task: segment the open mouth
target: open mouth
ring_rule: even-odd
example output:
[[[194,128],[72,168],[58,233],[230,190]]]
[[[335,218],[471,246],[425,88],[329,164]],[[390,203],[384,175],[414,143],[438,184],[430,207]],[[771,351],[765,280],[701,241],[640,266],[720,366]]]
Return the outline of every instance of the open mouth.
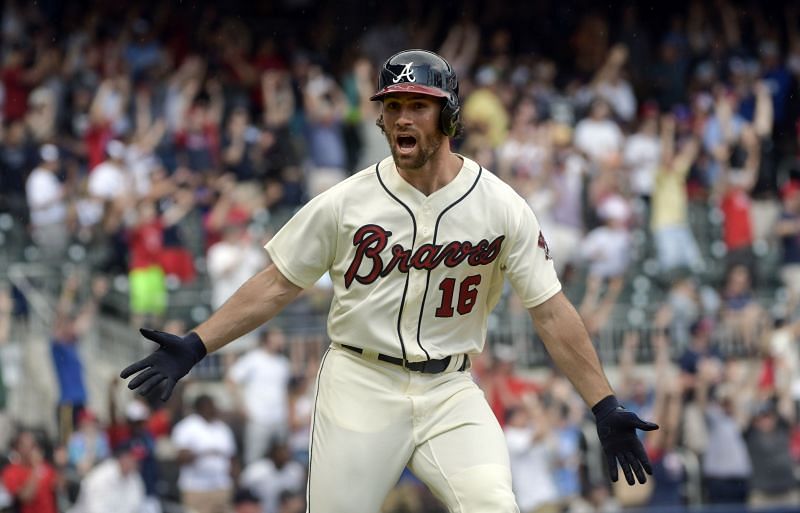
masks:
[[[410,135],[401,135],[396,137],[397,145],[401,153],[411,153],[415,149],[417,141],[415,137]]]

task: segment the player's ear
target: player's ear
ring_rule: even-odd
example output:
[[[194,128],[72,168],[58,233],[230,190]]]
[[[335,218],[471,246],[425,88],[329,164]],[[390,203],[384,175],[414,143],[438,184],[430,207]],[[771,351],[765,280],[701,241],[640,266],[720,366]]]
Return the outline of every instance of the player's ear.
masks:
[[[382,112],[381,114],[378,118],[375,123],[381,130],[385,135],[385,126]]]

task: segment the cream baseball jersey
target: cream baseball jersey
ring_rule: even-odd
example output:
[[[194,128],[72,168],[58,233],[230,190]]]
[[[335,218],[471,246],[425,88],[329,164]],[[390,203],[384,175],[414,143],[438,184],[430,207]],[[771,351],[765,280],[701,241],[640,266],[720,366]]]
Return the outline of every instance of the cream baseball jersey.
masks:
[[[506,276],[526,308],[539,305],[562,289],[535,215],[524,201],[511,187],[467,157],[455,179],[427,197],[403,179],[398,172],[391,156],[334,186],[305,205],[265,246],[277,268],[287,279],[303,289],[311,286],[328,270],[333,283],[334,295],[328,319],[328,330],[331,342],[359,347],[414,362],[482,351],[489,313],[499,300]]]

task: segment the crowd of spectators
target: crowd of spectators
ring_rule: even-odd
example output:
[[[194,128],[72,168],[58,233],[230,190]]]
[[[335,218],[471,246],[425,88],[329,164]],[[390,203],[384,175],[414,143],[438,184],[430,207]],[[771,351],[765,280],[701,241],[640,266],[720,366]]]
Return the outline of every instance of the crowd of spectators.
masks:
[[[106,414],[90,411],[78,346],[98,313],[175,332],[198,320],[175,315],[175,293],[191,287],[208,289],[193,299],[214,309],[267,260],[260,248],[293,212],[314,195],[389,154],[385,139],[374,123],[381,106],[369,101],[381,62],[398,49],[417,47],[439,51],[459,74],[465,135],[453,147],[503,178],[527,199],[540,221],[566,291],[572,294],[593,337],[616,325],[630,289],[661,289],[647,310],[646,329],[624,334],[614,375],[623,402],[662,427],[644,438],[656,472],[647,487],[609,487],[590,471],[590,445],[582,429],[588,413],[562,376],[524,379],[516,374],[511,346],[495,345],[474,362],[473,371],[507,435],[518,500],[523,511],[613,511],[622,506],[686,504],[691,498],[692,461],[700,461],[702,502],[796,506],[800,440],[796,411],[800,394],[797,311],[800,298],[800,11],[790,2],[689,1],[645,8],[638,3],[534,2],[511,6],[496,2],[390,5],[355,2],[327,6],[304,0],[286,0],[265,6],[155,3],[5,3],[1,14],[0,249],[11,261],[72,262],[82,270],[63,281],[52,324],[51,349],[59,387],[57,435],[23,426],[9,443],[0,502],[28,513],[159,510],[168,501],[201,512],[302,512],[316,354],[324,344],[320,321],[331,295],[327,277],[289,307],[298,326],[275,325],[230,345],[221,357],[226,397],[189,392],[167,406],[119,396],[114,382]],[[405,474],[387,502],[386,511],[439,511],[414,477]],[[0,281],[0,342],[7,340],[22,298]],[[0,364],[0,449],[4,448],[6,394]],[[126,307],[109,311],[107,297],[124,294]]]
[[[686,504],[773,506],[796,508],[800,499],[794,471],[800,463],[800,434],[795,415],[800,322],[775,326],[761,343],[758,357],[728,359],[711,338],[714,322],[705,317],[690,326],[688,344],[675,359],[668,311],[660,311],[651,341],[655,361],[645,368],[637,364],[646,343],[637,331],[626,332],[615,378],[618,395],[629,408],[661,425],[660,430],[643,436],[655,472],[646,485],[629,488],[625,483],[610,487],[602,465],[591,468],[593,425],[583,402],[566,379],[552,371],[540,373],[536,379],[518,374],[514,349],[500,344],[473,360],[473,372],[507,437],[515,492],[522,512],[606,512],[628,507],[676,507]],[[228,370],[228,387],[214,388],[195,378],[187,378],[166,405],[157,399],[132,397],[116,377],[107,386],[107,406],[102,419],[84,404],[70,404],[75,413],[54,438],[44,430],[18,426],[1,470],[0,509],[16,504],[29,513],[119,511],[135,513],[167,511],[226,512],[303,512],[313,391],[316,361],[297,366],[282,352],[283,334],[271,329]],[[384,505],[387,512],[442,512],[441,506],[412,474],[404,474]],[[700,486],[701,495],[692,496],[691,486]]]

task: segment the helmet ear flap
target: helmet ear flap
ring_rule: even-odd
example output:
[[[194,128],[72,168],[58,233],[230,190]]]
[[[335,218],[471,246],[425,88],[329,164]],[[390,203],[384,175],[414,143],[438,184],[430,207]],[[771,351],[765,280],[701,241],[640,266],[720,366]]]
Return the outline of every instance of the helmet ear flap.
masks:
[[[442,132],[449,137],[454,137],[457,132],[460,113],[460,105],[457,97],[451,93],[444,103],[440,116],[440,124]]]

